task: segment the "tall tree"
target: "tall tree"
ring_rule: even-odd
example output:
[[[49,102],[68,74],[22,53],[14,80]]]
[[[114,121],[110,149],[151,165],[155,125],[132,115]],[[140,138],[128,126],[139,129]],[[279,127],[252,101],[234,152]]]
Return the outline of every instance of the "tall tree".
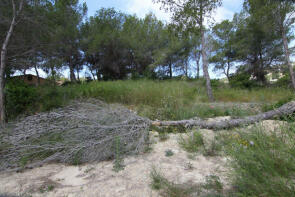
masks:
[[[268,18],[266,13],[267,11],[264,6],[265,2],[261,1],[254,1],[245,1],[243,10],[241,13],[234,16],[234,21],[236,28],[234,39],[234,43],[236,51],[237,59],[239,62],[243,63],[244,70],[250,74],[255,79],[261,83],[266,83],[266,77],[267,71],[271,69],[275,65],[282,63],[283,58],[282,43],[279,34],[275,31],[274,27],[271,22]]]
[[[277,31],[279,32],[283,41],[283,44],[285,56],[285,61],[289,69],[290,78],[291,80],[293,89],[295,90],[295,77],[293,67],[291,63],[290,57],[289,40],[290,40],[288,34],[292,33],[292,29],[295,22],[295,2],[293,1],[284,1],[268,0],[266,4],[264,5],[270,8],[270,17],[272,17],[275,26]]]
[[[7,52],[10,41],[15,28],[20,19],[19,17],[23,9],[24,0],[16,1],[12,0],[11,3],[12,7],[12,11],[11,20],[8,31],[7,30],[6,36],[2,44],[1,50],[1,54],[0,75],[0,122],[1,126],[4,126],[5,122],[5,117],[4,90],[5,78],[4,73],[6,68],[7,60]]]
[[[66,64],[70,71],[70,77],[71,81],[75,82],[76,80],[75,70],[77,70],[77,62],[79,62],[76,58],[80,56],[80,41],[81,35],[80,28],[82,24],[83,18],[86,14],[87,8],[86,4],[81,5],[78,0],[64,0],[62,1],[57,1],[55,5],[57,22],[56,30],[55,35],[55,45],[58,50],[58,54],[59,58],[63,58]]]
[[[224,20],[224,21],[220,23],[215,25],[213,28],[213,48],[214,54],[210,59],[210,63],[216,64],[215,65],[215,70],[222,70],[223,74],[230,80],[230,70],[234,67],[233,62],[235,59],[236,53],[234,45],[234,36],[235,32],[234,28],[234,24],[228,20]]]
[[[190,31],[195,31],[197,26],[201,36],[201,42],[202,48],[201,48],[203,68],[204,77],[206,78],[206,82],[207,94],[210,101],[214,101],[214,97],[213,97],[209,74],[208,69],[209,64],[208,59],[208,43],[206,40],[206,30],[204,26],[204,20],[210,18],[213,11],[219,6],[221,6],[221,0],[182,0],[184,1],[178,0],[154,0],[154,1],[162,4],[164,9],[168,11],[169,9],[173,14],[172,18],[174,23],[183,28]]]

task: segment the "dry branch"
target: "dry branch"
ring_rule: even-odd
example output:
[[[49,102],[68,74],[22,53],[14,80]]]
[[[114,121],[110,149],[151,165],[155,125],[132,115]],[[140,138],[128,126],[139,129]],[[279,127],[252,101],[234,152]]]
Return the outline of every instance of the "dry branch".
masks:
[[[95,99],[82,102],[75,101],[71,105],[50,112],[42,113],[27,117],[14,124],[15,126],[12,131],[0,134],[0,170],[10,171],[19,170],[23,168],[30,168],[50,162],[57,162],[73,164],[77,164],[111,159],[115,155],[114,144],[114,139],[119,138],[121,154],[125,155],[137,153],[143,151],[145,146],[150,124],[150,120],[138,116],[129,110],[121,106],[109,105]]]
[[[203,129],[214,129],[214,130],[231,128],[246,125],[255,123],[264,120],[271,119],[275,117],[281,117],[279,116],[289,115],[295,112],[295,101],[292,101],[276,109],[263,113],[257,114],[259,115],[248,116],[244,118],[227,120],[221,121],[216,121],[196,120],[192,119],[188,120],[172,121],[154,121],[153,120],[152,125],[157,126],[182,126],[189,127],[196,126]]]

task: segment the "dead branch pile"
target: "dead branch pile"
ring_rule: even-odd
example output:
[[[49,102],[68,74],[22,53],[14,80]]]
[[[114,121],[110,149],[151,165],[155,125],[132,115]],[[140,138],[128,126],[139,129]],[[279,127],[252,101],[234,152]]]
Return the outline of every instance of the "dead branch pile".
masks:
[[[114,147],[115,139],[119,139],[120,151],[123,154],[128,154],[137,153],[143,151],[147,137],[150,121],[144,118],[140,117],[123,107],[114,105],[109,105],[97,100],[87,100],[87,102],[81,102],[75,101],[69,106],[46,113],[41,113],[33,116],[27,117],[16,123],[14,128],[8,132],[0,134],[0,170],[15,169],[22,167],[31,167],[52,161],[65,163],[74,164],[111,159],[115,153]]]

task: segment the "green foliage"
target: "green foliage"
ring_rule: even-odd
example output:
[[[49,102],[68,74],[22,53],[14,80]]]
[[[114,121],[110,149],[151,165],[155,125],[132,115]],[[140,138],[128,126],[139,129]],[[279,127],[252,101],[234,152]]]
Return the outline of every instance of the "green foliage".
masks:
[[[211,175],[206,177],[206,181],[203,186],[204,189],[209,190],[213,190],[219,192],[217,193],[221,193],[223,189],[223,185],[220,180],[219,176],[213,175]]]
[[[150,174],[151,180],[151,187],[152,189],[160,191],[161,195],[161,196],[168,197],[188,197],[197,190],[198,190],[198,188],[193,186],[194,187],[187,186],[185,185],[175,184],[169,181],[158,171],[154,168],[153,168]]]
[[[55,187],[53,186],[55,185],[44,185],[39,188],[40,193],[43,193],[53,191]]]
[[[236,88],[246,88],[250,89],[255,87],[259,87],[259,86],[255,80],[252,80],[250,79],[251,75],[247,73],[238,73],[236,74],[231,76],[229,82],[231,86],[231,87]]]
[[[220,153],[222,150],[222,144],[220,143],[215,139],[211,142],[212,143],[207,146],[209,147],[204,147],[203,155],[206,156],[216,156],[220,155]]]
[[[159,137],[160,141],[165,141],[169,139],[169,137],[168,133],[164,131],[165,132],[159,132]]]
[[[161,196],[168,197],[187,197],[194,196],[219,197],[223,196],[222,194],[223,186],[218,176],[213,175],[206,177],[206,181],[205,183],[197,184],[186,183],[182,184],[176,184],[170,181],[164,177],[164,175],[154,168],[153,167],[150,176],[152,181],[151,182],[151,188],[159,191]]]
[[[38,94],[36,88],[29,86],[25,84],[21,81],[12,81],[14,82],[10,82],[6,85],[5,94],[5,98],[6,112],[7,116],[9,119],[14,118],[18,115],[22,113],[28,113],[32,112],[35,104],[38,98]]]
[[[238,134],[227,137],[228,140],[224,144],[226,148],[226,153],[232,158],[231,161],[233,169],[233,183],[235,196],[294,196],[295,194],[294,182],[295,168],[295,145],[294,141],[295,133],[294,124],[287,125],[284,125],[272,132],[259,127],[255,127],[249,132],[241,132]]]
[[[123,153],[122,148],[123,148],[121,143],[120,138],[121,137],[117,136],[114,141],[114,148],[115,152],[114,155],[115,157],[113,167],[113,171],[118,172],[122,170],[124,170],[125,166],[124,165],[124,161],[122,157],[122,151]]]
[[[206,104],[208,101],[204,87],[202,85],[203,82],[198,80],[184,81],[171,80],[163,81],[139,80],[130,80],[126,81],[120,81],[94,82],[78,84],[74,84],[62,87],[47,86],[41,87],[31,87],[21,84],[19,89],[18,85],[12,85],[14,91],[11,90],[7,98],[19,98],[6,100],[8,103],[7,112],[12,111],[15,113],[8,113],[10,120],[22,113],[29,114],[33,114],[37,112],[50,110],[53,108],[60,107],[68,103],[73,99],[90,98],[97,98],[105,101],[109,103],[119,103],[127,106],[141,115],[151,119],[168,120],[178,120],[196,117],[206,118],[218,116],[242,116],[255,114],[258,110],[247,109],[235,107],[224,107],[212,104]],[[231,88],[223,84],[221,88],[216,88],[215,95],[217,102],[251,102],[272,103],[292,97],[293,93],[292,90],[272,87],[272,88],[236,89]],[[26,97],[20,97],[18,90],[33,94],[28,96],[27,102],[24,102]]]
[[[278,79],[278,81],[273,85],[280,87],[289,87],[291,85],[291,81],[290,76],[289,74],[285,74],[283,77]]]
[[[173,151],[169,149],[165,151],[165,155],[166,157],[170,157],[174,155]]]
[[[179,138],[179,145],[185,150],[190,153],[194,153],[198,152],[202,148],[204,144],[203,137],[200,132],[191,132],[193,133],[186,135],[188,136],[183,137],[182,134]]]

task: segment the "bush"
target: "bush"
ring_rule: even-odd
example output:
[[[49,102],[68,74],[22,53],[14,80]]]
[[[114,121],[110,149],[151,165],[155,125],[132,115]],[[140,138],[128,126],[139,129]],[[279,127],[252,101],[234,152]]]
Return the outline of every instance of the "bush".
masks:
[[[279,87],[289,87],[291,84],[290,76],[289,74],[285,74],[282,78],[278,79],[278,80],[274,85],[278,86]]]
[[[209,82],[211,82],[211,87],[213,88],[217,88],[221,86],[222,85],[219,79],[213,79]]]
[[[230,78],[229,83],[231,87],[238,88],[247,88],[252,89],[250,88],[258,87],[259,85],[256,81],[252,80],[250,80],[251,75],[247,73],[237,73],[239,74],[232,75]]]
[[[192,134],[185,137],[185,138],[181,136],[179,139],[179,143],[181,147],[182,148],[188,152],[193,153],[195,153],[199,151],[201,147],[202,149],[204,145],[203,137],[201,133],[199,132],[193,132]]]
[[[35,105],[36,102],[38,98],[38,94],[36,88],[31,86],[26,85],[24,82],[20,81],[12,81],[14,82],[10,82],[6,85],[5,92],[6,114],[9,119],[14,118],[18,115],[22,113],[29,113],[33,111],[36,106]]]

